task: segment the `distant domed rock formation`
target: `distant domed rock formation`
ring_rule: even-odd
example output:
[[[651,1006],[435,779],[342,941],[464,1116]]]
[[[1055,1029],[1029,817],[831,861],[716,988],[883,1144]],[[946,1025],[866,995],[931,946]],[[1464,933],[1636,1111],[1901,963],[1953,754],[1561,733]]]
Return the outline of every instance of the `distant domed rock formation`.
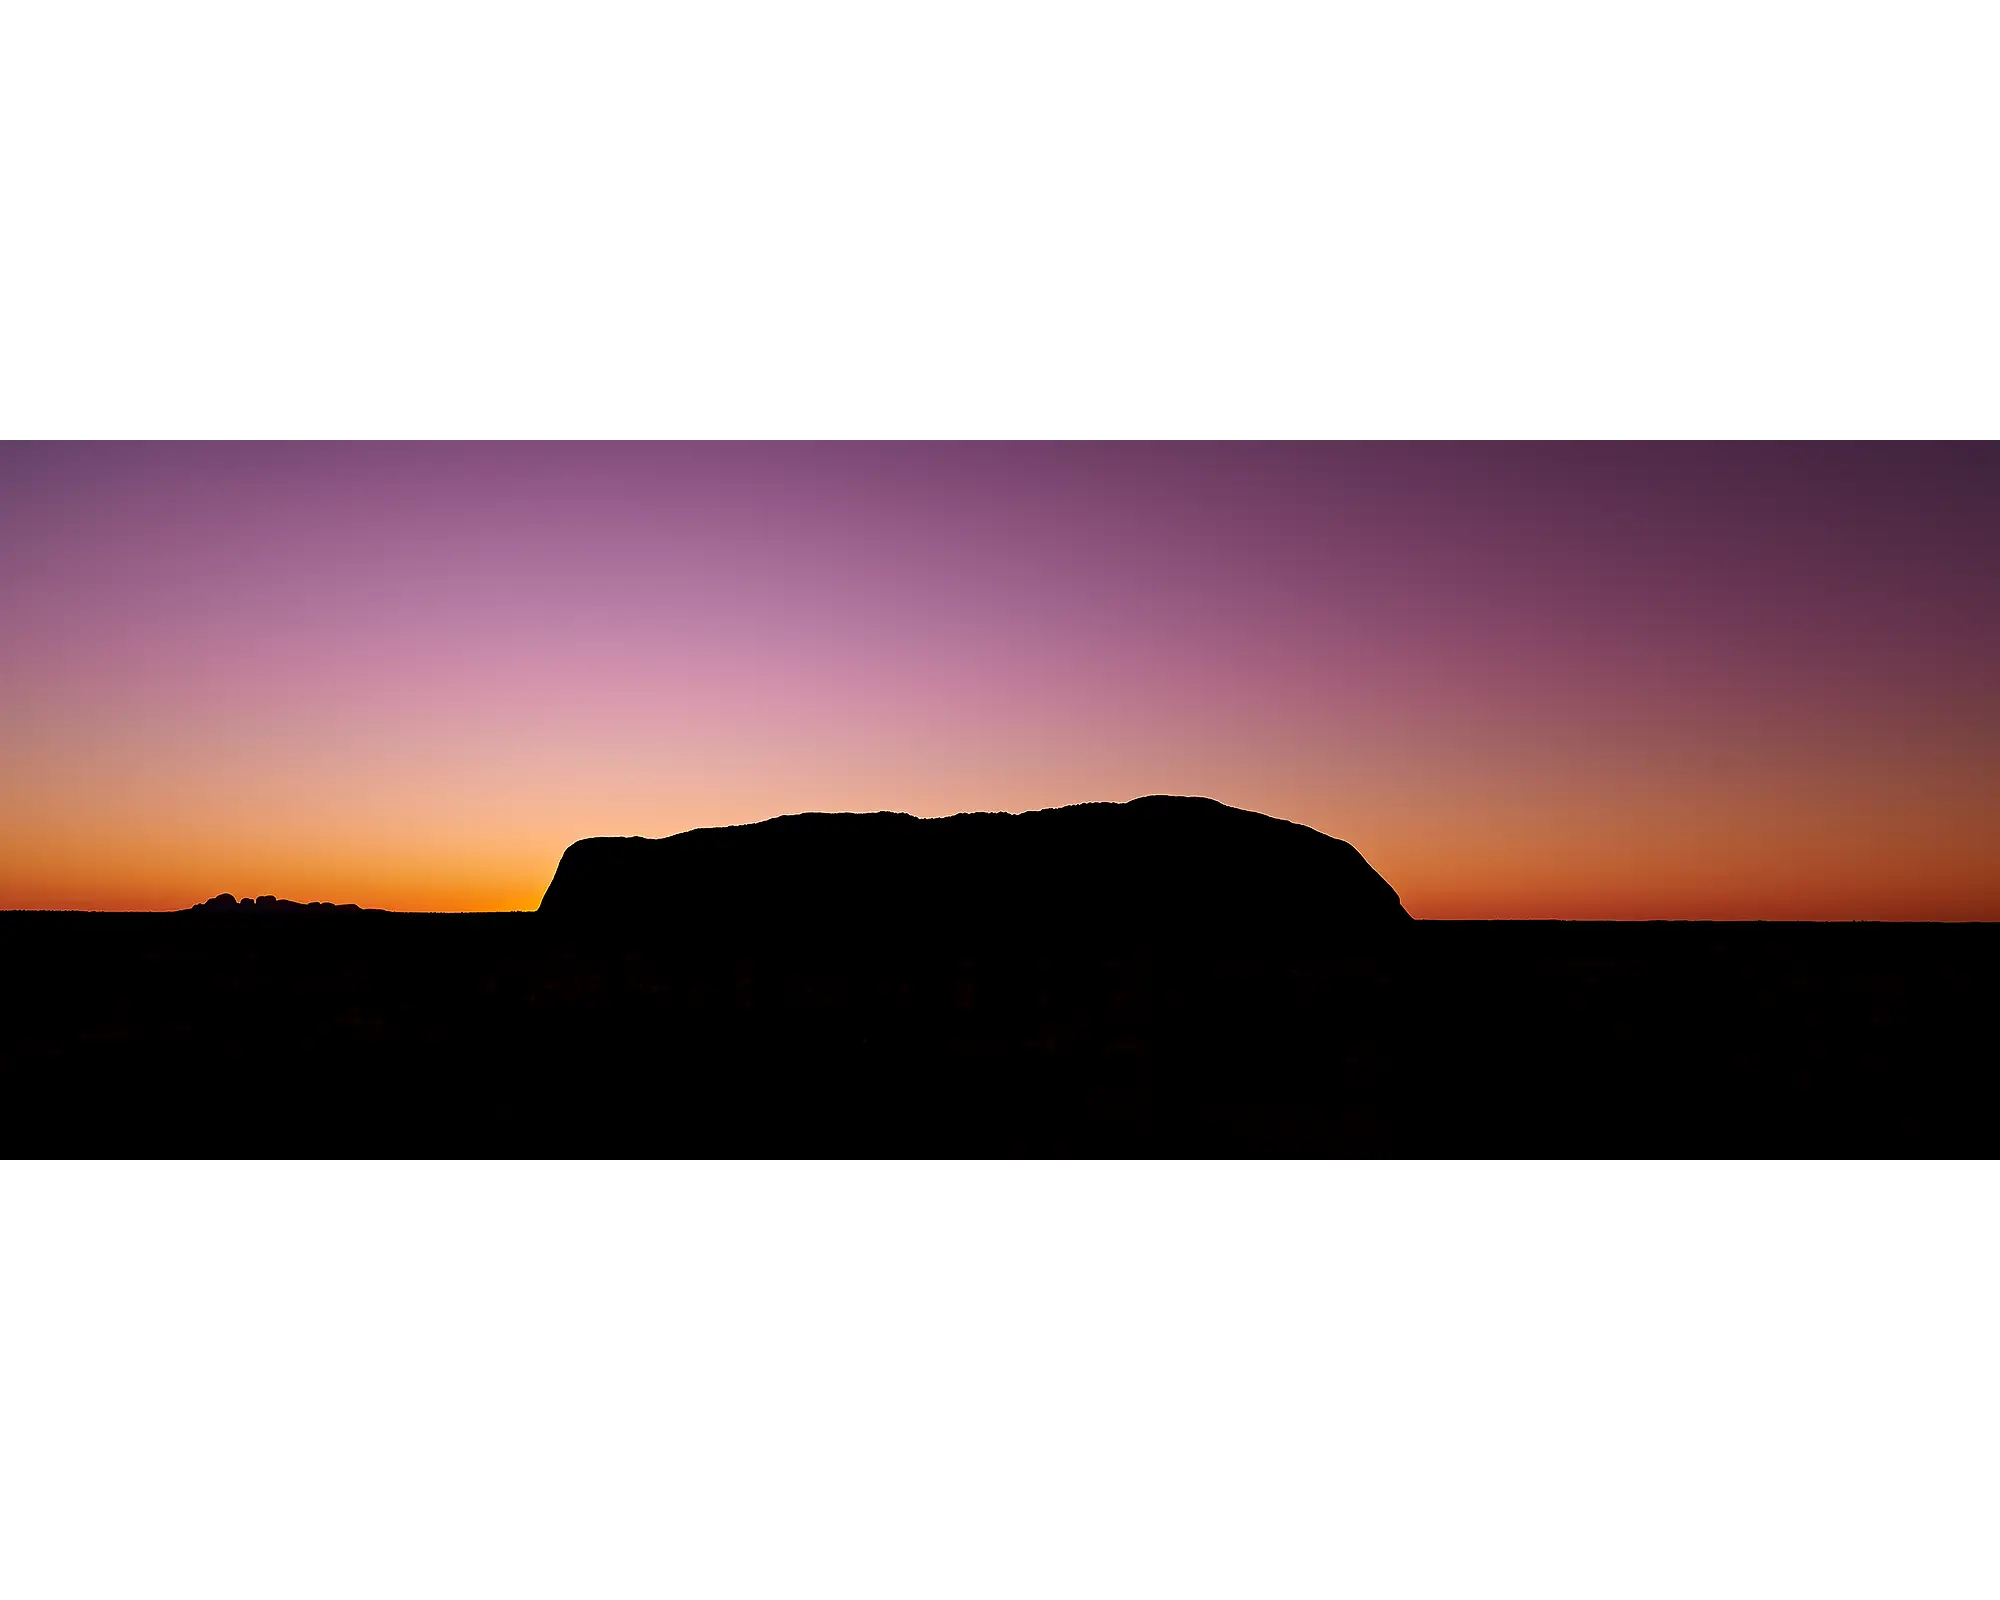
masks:
[[[1092,803],[1024,813],[966,813],[928,820],[901,813],[806,813],[741,826],[698,829],[660,839],[605,837],[580,840],[565,850],[540,912],[565,919],[645,923],[698,940],[831,940],[854,937],[960,941],[985,935],[1059,942],[1142,939],[1307,942],[1403,926],[1410,920],[1396,893],[1352,846],[1305,826],[1195,797],[1151,796],[1121,804]]]
[[[267,895],[239,900],[226,892],[188,909],[197,912],[245,913],[358,912],[364,908],[352,903],[313,902],[302,903]]]

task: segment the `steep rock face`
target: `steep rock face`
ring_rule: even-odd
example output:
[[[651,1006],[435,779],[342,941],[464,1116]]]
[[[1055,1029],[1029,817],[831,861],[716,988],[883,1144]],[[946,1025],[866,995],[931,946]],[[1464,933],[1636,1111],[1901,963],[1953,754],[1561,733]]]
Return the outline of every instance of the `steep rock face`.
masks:
[[[1019,814],[977,812],[926,820],[900,813],[807,813],[741,826],[694,830],[662,839],[593,837],[569,846],[542,901],[541,912],[569,919],[645,923],[695,939],[812,940],[891,937],[906,940],[1025,937],[1046,940],[1204,937],[1234,942],[1354,934],[1408,923],[1398,896],[1352,846],[1304,826],[1194,797],[1152,796],[1122,804],[1094,803]]]

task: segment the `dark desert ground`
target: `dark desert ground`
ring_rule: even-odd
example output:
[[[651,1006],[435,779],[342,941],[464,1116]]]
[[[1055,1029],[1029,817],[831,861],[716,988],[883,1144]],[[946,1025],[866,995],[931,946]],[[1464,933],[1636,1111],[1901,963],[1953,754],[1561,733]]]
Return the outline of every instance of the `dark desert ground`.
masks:
[[[1994,924],[1432,921],[1410,919],[1358,853],[1312,830],[1195,799],[1160,798],[1007,817],[803,816],[655,841],[589,840],[572,847],[537,913],[418,914],[267,904],[162,914],[19,912],[0,915],[1,1034],[11,1150],[943,1154],[1977,1154],[1994,1147]]]

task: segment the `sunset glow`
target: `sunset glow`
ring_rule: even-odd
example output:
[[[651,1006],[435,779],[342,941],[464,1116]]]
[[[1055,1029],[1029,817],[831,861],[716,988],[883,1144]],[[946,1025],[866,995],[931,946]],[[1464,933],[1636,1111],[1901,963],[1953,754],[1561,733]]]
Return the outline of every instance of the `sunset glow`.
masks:
[[[1202,795],[1306,823],[1355,844],[1419,917],[1997,918],[2000,904],[2000,451],[1991,446],[5,445],[0,456],[0,907],[160,910],[226,891],[435,911],[533,907],[568,842],[590,834],[659,834],[804,810],[1016,810],[1161,792]]]

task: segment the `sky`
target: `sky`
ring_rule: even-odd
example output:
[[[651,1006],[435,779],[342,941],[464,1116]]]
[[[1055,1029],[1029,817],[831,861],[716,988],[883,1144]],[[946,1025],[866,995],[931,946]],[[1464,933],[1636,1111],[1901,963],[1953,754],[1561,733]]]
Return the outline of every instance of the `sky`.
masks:
[[[1354,843],[1420,917],[1979,919],[2000,918],[2000,447],[1988,445],[0,444],[0,908],[170,909],[225,892],[439,911],[533,908],[569,841],[592,834],[661,834],[806,810],[1018,810],[1155,793],[1197,794],[1298,821]]]

